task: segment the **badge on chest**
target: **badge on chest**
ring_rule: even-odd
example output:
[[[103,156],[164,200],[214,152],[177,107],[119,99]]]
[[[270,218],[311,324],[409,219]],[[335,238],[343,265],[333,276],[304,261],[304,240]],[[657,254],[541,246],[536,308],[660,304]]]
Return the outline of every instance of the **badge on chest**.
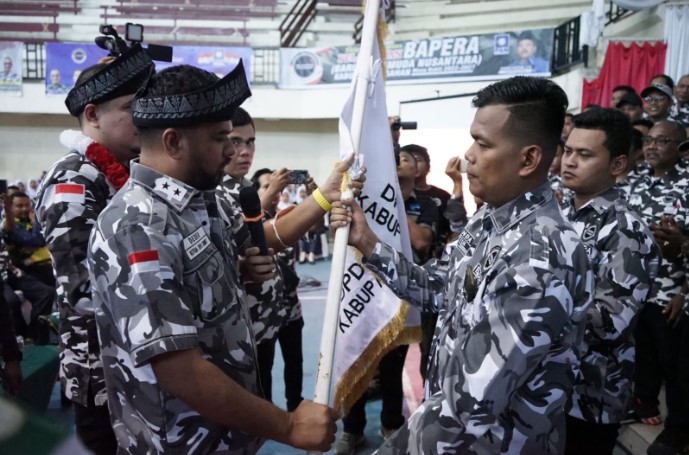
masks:
[[[211,244],[210,240],[203,229],[204,228],[200,228],[183,239],[183,245],[187,256],[189,260],[192,260],[208,248]]]
[[[586,242],[594,238],[595,238],[597,231],[597,226],[595,225],[588,225],[584,230],[581,237],[582,241]]]

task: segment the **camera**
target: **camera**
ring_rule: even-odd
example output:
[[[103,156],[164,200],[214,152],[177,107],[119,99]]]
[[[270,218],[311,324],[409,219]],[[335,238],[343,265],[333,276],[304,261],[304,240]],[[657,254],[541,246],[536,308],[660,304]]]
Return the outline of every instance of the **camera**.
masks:
[[[295,184],[299,185],[306,184],[309,178],[309,174],[307,170],[291,170],[288,175],[289,181],[291,184]]]
[[[104,24],[99,27],[100,33],[105,36],[99,36],[95,38],[96,44],[103,49],[110,51],[110,55],[116,57],[126,52],[130,47],[125,40],[121,38],[114,27],[108,24]],[[146,50],[152,60],[172,62],[172,47],[152,44],[149,44]],[[142,43],[144,36],[144,26],[140,24],[136,24],[128,22],[125,26],[125,36],[126,40],[133,44],[138,43]]]
[[[404,122],[399,118],[398,118],[391,124],[391,128],[394,130],[399,130],[400,128],[404,129],[413,130],[417,129],[417,122],[414,121]]]

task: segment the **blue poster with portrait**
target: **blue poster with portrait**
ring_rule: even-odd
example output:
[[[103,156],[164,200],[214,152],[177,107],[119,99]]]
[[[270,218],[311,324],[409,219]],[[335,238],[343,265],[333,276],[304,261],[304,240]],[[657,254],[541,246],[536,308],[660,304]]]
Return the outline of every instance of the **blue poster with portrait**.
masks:
[[[23,42],[0,42],[0,60],[2,60],[3,66],[0,72],[0,93],[17,95],[21,95],[22,90]]]
[[[250,72],[252,51],[250,47],[202,46],[173,46],[173,62],[155,62],[157,72],[171,66],[185,64],[195,66],[223,77],[234,69],[238,64],[241,58],[245,70],[248,82],[251,82]]]
[[[108,55],[108,51],[102,49],[95,44],[77,43],[61,43],[49,42],[45,44],[46,56],[46,76],[45,83],[47,95],[56,96],[65,96],[74,85],[77,79],[83,70],[97,63],[99,59]]]

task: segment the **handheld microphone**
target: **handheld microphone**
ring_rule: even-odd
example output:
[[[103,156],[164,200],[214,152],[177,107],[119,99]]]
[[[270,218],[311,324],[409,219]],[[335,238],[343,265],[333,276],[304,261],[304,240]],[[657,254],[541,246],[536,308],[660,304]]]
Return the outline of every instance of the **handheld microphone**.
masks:
[[[259,247],[261,255],[268,255],[268,249],[266,243],[263,225],[263,213],[259,197],[255,188],[251,187],[242,187],[239,193],[239,203],[243,213],[243,218],[249,229],[251,236],[252,242],[255,246]]]

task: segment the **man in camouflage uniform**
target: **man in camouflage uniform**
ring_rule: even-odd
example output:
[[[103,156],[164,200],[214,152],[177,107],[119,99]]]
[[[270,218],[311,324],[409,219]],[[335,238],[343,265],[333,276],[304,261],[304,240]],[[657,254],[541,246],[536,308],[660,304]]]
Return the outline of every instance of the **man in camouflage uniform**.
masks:
[[[595,285],[594,302],[588,310],[585,339],[588,348],[581,360],[581,374],[576,382],[567,417],[567,433],[565,454],[613,454],[621,422],[631,401],[634,364],[634,332],[638,313],[645,301],[660,261],[660,252],[646,224],[635,212],[631,212],[620,198],[621,192],[614,186],[617,177],[625,171],[632,132],[631,124],[622,112],[612,109],[588,110],[574,118],[575,126],[565,145],[561,171],[564,186],[573,191],[573,198],[562,205],[563,214],[572,225],[584,244],[594,270]]]
[[[37,201],[36,217],[41,226],[50,252],[57,282],[58,302],[60,313],[60,376],[64,393],[74,404],[77,433],[88,448],[97,454],[115,453],[116,444],[107,407],[105,385],[100,357],[91,291],[86,258],[89,236],[98,216],[126,178],[129,161],[138,155],[139,143],[129,109],[133,95],[153,69],[152,61],[141,47],[137,46],[109,64],[100,63],[82,72],[76,86],[67,94],[66,105],[71,115],[79,119],[82,132],[66,131],[61,136],[61,141],[70,151],[49,170],[43,181]]]
[[[299,299],[298,290],[300,280],[295,268],[296,261],[294,248],[290,247],[276,254],[276,260],[279,272],[284,282],[284,290],[281,300],[286,310],[285,318],[277,333],[276,340],[280,345],[284,366],[283,375],[287,411],[293,411],[302,400],[303,374],[302,332],[304,325],[301,303]],[[282,192],[289,183],[289,171],[284,168],[274,172],[266,167],[254,173],[251,180],[259,195],[265,219],[274,219],[278,212],[277,208]],[[266,353],[261,352],[262,346],[258,346],[259,368],[263,368],[264,361],[266,371],[260,371],[267,378],[267,382],[261,379],[263,387],[270,391],[272,387],[272,369],[274,361],[276,342],[266,343]]]
[[[287,314],[287,308],[283,302],[284,286],[280,268],[278,267],[274,278],[260,283],[245,283],[248,305],[251,316],[254,335],[257,346],[257,358],[260,382],[264,397],[272,402],[272,391],[271,370],[268,363],[272,365],[271,345],[274,353],[274,345],[277,332],[285,321]],[[239,193],[242,187],[253,187],[252,182],[248,180],[246,176],[253,162],[255,147],[255,128],[253,120],[245,109],[238,107],[232,119],[233,128],[230,134],[230,139],[236,152],[235,156],[226,167],[222,182],[217,189],[219,197],[239,204]],[[271,357],[269,363],[267,357]]]
[[[274,276],[273,257],[259,255],[258,248],[246,248],[242,262],[233,238],[238,218],[215,190],[235,149],[230,141],[231,119],[237,106],[250,95],[242,64],[221,80],[211,73],[186,65],[168,68],[152,76],[143,94],[132,103],[133,119],[141,138],[141,160],[132,164],[131,178],[100,215],[92,235],[88,257],[94,289],[94,300],[109,402],[120,453],[168,454],[255,453],[264,437],[310,450],[327,450],[335,437],[334,410],[305,400],[292,414],[281,410],[258,396],[255,346],[241,278],[259,282]]]
[[[658,397],[664,379],[668,414],[663,431],[648,449],[650,454],[677,451],[689,443],[689,409],[683,399],[680,385],[677,380],[677,359],[682,329],[682,307],[687,290],[685,283],[687,275],[681,245],[684,238],[689,235],[689,169],[680,156],[678,145],[687,138],[683,126],[671,121],[660,121],[655,124],[644,139],[644,156],[652,171],[638,178],[631,190],[629,198],[629,207],[637,211],[648,224],[661,250],[663,258],[649,295],[649,303],[641,311],[635,333],[637,346],[634,394],[635,400],[632,416],[650,424],[659,424]]]
[[[582,347],[586,312],[591,301],[593,280],[585,249],[575,232],[562,217],[546,179],[561,133],[568,100],[563,90],[549,80],[526,77],[516,77],[491,85],[479,92],[473,103],[478,109],[470,130],[475,142],[466,153],[470,190],[486,204],[474,215],[457,241],[447,246],[444,256],[421,267],[409,262],[388,246],[380,243],[367,225],[359,207],[354,205],[349,241],[364,255],[364,262],[400,297],[424,309],[439,311],[426,386],[426,399],[399,431],[386,441],[377,453],[414,454],[447,453],[491,454],[500,453],[542,454],[561,453],[565,442],[564,406],[573,384]],[[349,217],[334,209],[332,222],[343,225]]]
[[[674,87],[673,91],[676,99],[676,103],[673,107],[672,116],[674,120],[682,124],[685,128],[689,128],[689,74],[682,76]]]

